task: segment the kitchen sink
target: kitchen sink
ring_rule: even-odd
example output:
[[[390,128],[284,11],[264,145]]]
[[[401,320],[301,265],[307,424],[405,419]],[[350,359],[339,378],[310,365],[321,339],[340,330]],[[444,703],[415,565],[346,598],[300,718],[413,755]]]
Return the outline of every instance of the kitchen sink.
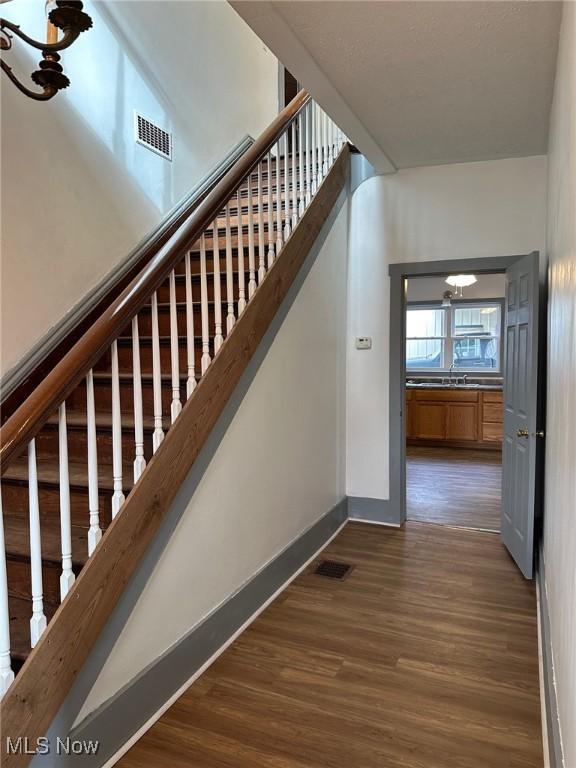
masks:
[[[478,388],[480,385],[477,383],[445,383],[437,382],[439,383],[429,382],[419,382],[408,385],[412,386],[424,388]]]
[[[471,389],[502,390],[502,384],[487,384],[474,382],[464,384],[462,383],[442,383],[441,381],[433,382],[413,382],[407,381],[406,386],[410,388],[454,389]]]

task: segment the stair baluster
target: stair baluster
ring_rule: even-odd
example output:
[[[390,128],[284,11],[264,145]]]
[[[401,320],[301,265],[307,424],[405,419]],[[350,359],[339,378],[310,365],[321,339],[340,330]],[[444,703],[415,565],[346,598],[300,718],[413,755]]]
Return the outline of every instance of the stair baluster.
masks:
[[[132,319],[132,342],[133,364],[133,389],[134,423],[135,457],[133,465],[134,484],[138,481],[145,468],[146,464],[144,453],[143,410],[142,393],[140,350],[138,319],[138,314]]]
[[[282,216],[281,176],[281,140],[279,139],[276,143],[276,219],[277,223],[276,240],[276,257],[279,255],[283,245]]]
[[[245,279],[245,271],[244,244],[242,218],[242,204],[241,189],[239,188],[236,195],[237,203],[237,214],[238,222],[237,229],[238,251],[238,281],[239,285],[238,294],[238,316],[239,318],[246,306]]]
[[[223,343],[222,324],[221,274],[220,263],[219,234],[217,219],[215,219],[213,225],[213,270],[214,292],[215,325],[214,346],[214,356],[218,351]]]
[[[316,111],[316,139],[318,174],[318,187],[321,184],[324,177],[324,165],[322,155],[322,111],[319,106],[315,103]]]
[[[304,214],[305,206],[305,188],[304,165],[305,161],[304,150],[304,114],[300,113],[298,117],[298,147],[299,169],[299,183],[298,187],[299,191],[299,200],[298,213],[300,218]]]
[[[64,599],[75,580],[75,576],[72,567],[71,513],[70,506],[69,466],[68,449],[68,442],[66,416],[66,405],[64,401],[59,408],[58,419],[59,453],[59,481],[60,515],[62,570],[60,578],[60,600]]]
[[[186,284],[185,288],[186,304],[186,321],[187,337],[186,341],[187,357],[187,372],[186,393],[188,399],[196,387],[195,364],[195,342],[193,292],[191,264],[191,256],[188,250],[185,255],[185,276]]]
[[[153,293],[151,300],[152,342],[153,395],[153,417],[154,421],[153,444],[153,452],[155,453],[164,439],[162,408],[162,376],[160,352],[159,326],[158,309],[158,299],[157,292]]]
[[[248,177],[248,251],[249,271],[248,294],[248,300],[251,299],[257,286],[255,276],[255,254],[254,231],[253,208],[252,176]]]
[[[112,508],[112,518],[116,516],[125,500],[123,489],[122,444],[121,412],[118,357],[118,346],[117,341],[114,341],[111,348],[112,395],[112,438],[113,460],[113,485]]]
[[[334,125],[331,120],[330,121],[326,115],[327,119],[328,130],[329,142],[329,162],[330,168],[335,160],[334,135]]]
[[[30,547],[31,571],[32,615],[30,621],[30,629],[31,647],[34,648],[47,626],[47,622],[43,606],[43,587],[41,541],[39,500],[38,489],[36,451],[35,438],[28,444],[28,469],[29,503]]]
[[[268,243],[267,266],[269,269],[274,261],[275,256],[274,245],[274,213],[273,188],[272,155],[270,150],[267,157],[267,183],[268,193],[267,197],[268,231]]]
[[[202,346],[201,369],[201,376],[205,373],[211,363],[210,348],[209,317],[207,281],[206,248],[205,236],[203,233],[200,240],[200,257],[201,279],[201,309],[202,331]]]
[[[259,259],[258,274],[258,283],[259,285],[266,275],[266,254],[264,232],[263,190],[262,177],[262,162],[258,163],[257,176],[258,213],[257,222],[258,220],[258,255]]]
[[[284,199],[285,211],[284,234],[284,242],[286,242],[290,236],[291,232],[290,203],[290,173],[289,150],[289,139],[288,141],[289,128],[284,134],[284,144]]]
[[[294,121],[291,127],[292,149],[292,228],[296,228],[298,221],[298,183],[297,174],[298,164],[296,152],[297,143],[296,126],[296,121]]]
[[[309,104],[310,114],[310,123],[311,159],[311,172],[312,176],[311,189],[311,196],[315,196],[318,186],[317,152],[317,123],[316,104],[312,102]]]
[[[312,105],[308,104],[305,109],[304,114],[304,118],[305,134],[304,138],[305,174],[305,207],[307,208],[311,201],[312,191],[312,171],[311,166],[312,162],[311,141],[311,111]]]
[[[322,124],[322,133],[323,155],[323,178],[327,175],[329,168],[328,124],[327,116],[323,110],[321,110]]]
[[[233,262],[230,215],[230,203],[227,203],[225,211],[226,243],[226,281],[227,303],[226,331],[228,335],[234,326],[235,322],[234,307],[234,281]],[[240,242],[241,235],[239,233],[238,238]]]
[[[4,527],[1,494],[0,495],[0,700],[14,679],[14,675],[11,664],[10,645],[10,621],[8,597],[8,587],[5,548]]]
[[[88,497],[89,519],[88,544],[88,555],[91,556],[102,535],[99,519],[99,495],[97,449],[97,443],[93,371],[89,370],[86,380],[87,406],[86,410],[87,416],[87,454],[88,476]]]
[[[171,424],[175,421],[182,409],[181,401],[180,388],[179,355],[179,337],[176,292],[176,279],[175,270],[171,271],[169,279],[170,324],[170,348],[172,397],[171,404]]]

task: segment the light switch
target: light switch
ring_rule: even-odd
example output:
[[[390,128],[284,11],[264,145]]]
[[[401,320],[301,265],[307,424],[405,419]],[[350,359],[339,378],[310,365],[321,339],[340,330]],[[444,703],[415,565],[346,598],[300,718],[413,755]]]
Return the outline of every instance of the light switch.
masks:
[[[367,350],[372,348],[372,337],[356,337],[355,341],[355,345],[356,349],[361,350]]]

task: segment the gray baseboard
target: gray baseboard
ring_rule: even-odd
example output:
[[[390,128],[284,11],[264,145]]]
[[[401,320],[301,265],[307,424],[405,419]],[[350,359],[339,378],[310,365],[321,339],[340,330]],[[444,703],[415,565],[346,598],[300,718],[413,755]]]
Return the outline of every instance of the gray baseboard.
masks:
[[[66,337],[99,303],[113,287],[119,283],[124,277],[140,260],[144,251],[153,243],[159,241],[187,207],[202,197],[210,187],[224,175],[255,141],[251,136],[247,135],[228,152],[221,162],[214,166],[173,209],[166,214],[163,218],[125,258],[93,288],[42,337],[26,352],[16,365],[4,374],[0,382],[0,397],[3,402]]]
[[[380,499],[361,497],[348,497],[348,515],[351,520],[355,520],[396,526],[400,526],[401,522],[399,516],[399,511],[391,500]]]
[[[81,723],[70,734],[71,739],[94,740],[100,743],[97,755],[60,756],[54,766],[80,766],[84,768],[100,768],[196,673],[207,663],[228,640],[317,552],[322,549],[330,538],[347,519],[347,502],[345,498],[305,532],[177,644]]]
[[[551,641],[549,608],[547,598],[545,571],[545,565],[542,548],[539,553],[537,575],[540,599],[540,631],[543,660],[543,683],[545,699],[546,723],[550,768],[563,768],[564,764],[557,704]]]

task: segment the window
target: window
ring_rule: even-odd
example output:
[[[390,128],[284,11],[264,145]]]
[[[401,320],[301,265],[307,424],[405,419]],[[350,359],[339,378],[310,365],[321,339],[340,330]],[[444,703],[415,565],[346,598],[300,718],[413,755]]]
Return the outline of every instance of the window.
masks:
[[[501,325],[502,308],[499,302],[485,302],[470,304],[454,304],[450,307],[428,306],[411,306],[407,309],[406,326],[406,367],[410,370],[427,371],[431,370],[446,371],[452,366],[459,371],[488,371],[496,373],[500,371]]]

